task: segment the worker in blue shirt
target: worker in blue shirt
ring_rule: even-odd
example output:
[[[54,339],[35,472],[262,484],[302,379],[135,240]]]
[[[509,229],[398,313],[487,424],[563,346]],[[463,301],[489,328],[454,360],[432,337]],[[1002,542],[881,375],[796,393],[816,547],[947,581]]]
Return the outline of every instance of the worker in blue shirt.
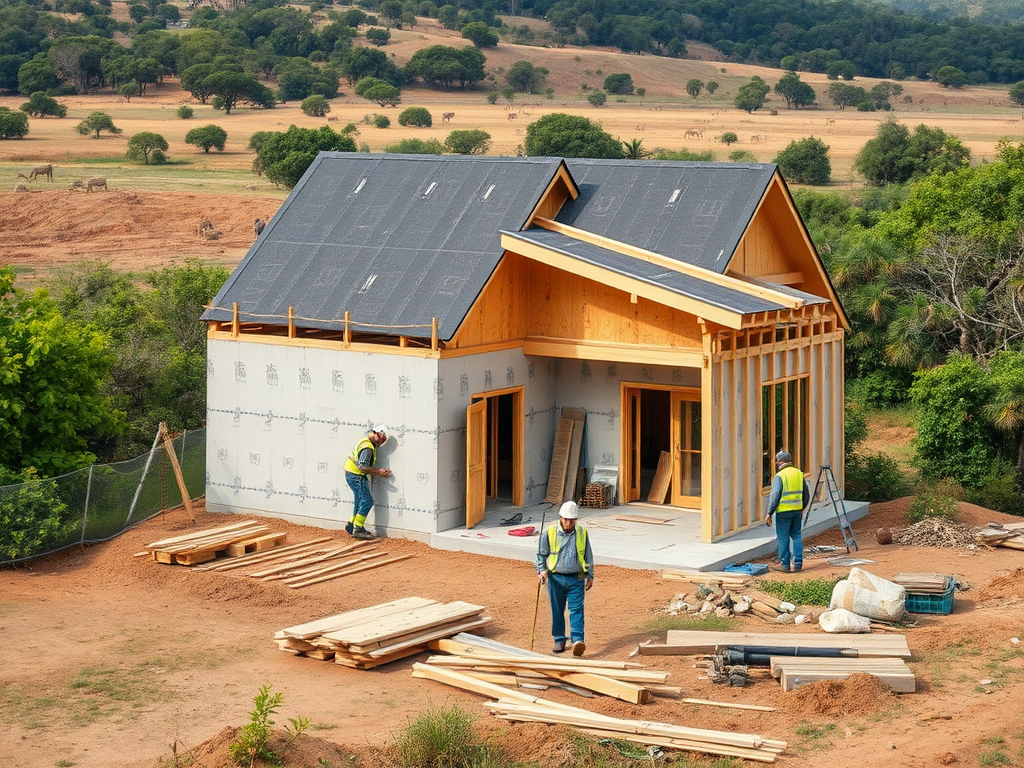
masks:
[[[541,533],[535,567],[541,584],[547,583],[552,616],[553,653],[563,653],[566,649],[567,640],[571,638],[571,649],[574,656],[582,656],[586,650],[584,628],[584,610],[585,592],[592,587],[594,579],[594,561],[587,529],[578,523],[578,505],[572,501],[567,501],[559,508],[559,522]],[[565,611],[568,603],[570,635],[566,637]]]
[[[772,568],[782,572],[798,572],[802,570],[803,552],[801,527],[804,510],[811,500],[811,494],[802,471],[793,465],[791,453],[780,449],[775,458],[777,472],[773,480],[765,525],[772,526],[775,517],[775,530],[778,543],[778,553],[779,565]],[[792,569],[790,564],[792,554]]]

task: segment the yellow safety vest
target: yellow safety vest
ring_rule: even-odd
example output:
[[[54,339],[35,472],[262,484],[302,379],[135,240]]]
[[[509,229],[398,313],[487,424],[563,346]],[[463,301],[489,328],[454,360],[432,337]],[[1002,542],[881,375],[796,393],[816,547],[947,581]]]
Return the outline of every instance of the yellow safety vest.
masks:
[[[782,469],[777,473],[782,482],[782,494],[776,512],[783,512],[798,511],[803,509],[803,488],[804,480],[803,473],[797,468],[791,465]]]
[[[547,571],[553,572],[556,565],[560,545],[556,533],[558,526],[557,524],[549,527],[547,532],[549,547],[549,554],[546,561]],[[581,575],[586,573],[588,564],[585,560],[585,556],[587,536],[587,529],[578,523],[575,530],[576,534],[576,544],[578,560]]]
[[[371,466],[375,466],[376,456],[376,446],[368,437],[364,437],[356,445],[352,453],[346,461],[345,470],[354,474],[361,475],[366,475],[367,473],[360,469],[358,458],[360,453],[366,448],[370,448],[373,452]]]

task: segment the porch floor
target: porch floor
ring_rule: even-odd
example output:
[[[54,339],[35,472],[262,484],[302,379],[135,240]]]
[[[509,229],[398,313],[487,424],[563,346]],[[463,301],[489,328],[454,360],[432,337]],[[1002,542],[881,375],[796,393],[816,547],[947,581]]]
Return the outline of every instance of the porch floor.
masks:
[[[591,531],[595,560],[598,565],[613,565],[631,569],[654,570],[673,568],[713,571],[734,563],[739,564],[776,552],[775,528],[759,525],[716,543],[706,544],[700,541],[701,514],[697,511],[655,504],[633,503],[602,510],[580,508],[580,519]],[[558,506],[545,504],[518,507],[492,500],[488,502],[486,518],[472,529],[460,527],[430,535],[429,544],[436,549],[467,552],[514,560],[533,561],[538,545],[537,534],[527,537],[508,536],[508,528],[531,524],[538,530],[555,521]],[[810,518],[804,529],[804,539],[839,525],[833,507],[818,504],[812,507]],[[852,522],[868,514],[868,502],[845,501],[847,517]],[[667,520],[659,524],[616,520],[621,515],[642,516]],[[522,522],[515,526],[500,526],[501,521],[522,513]]]

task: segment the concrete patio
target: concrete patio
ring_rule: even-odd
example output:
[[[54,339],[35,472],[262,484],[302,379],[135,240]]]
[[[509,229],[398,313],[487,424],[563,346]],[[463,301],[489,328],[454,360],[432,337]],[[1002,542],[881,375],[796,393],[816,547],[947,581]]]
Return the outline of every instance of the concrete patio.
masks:
[[[777,549],[774,529],[760,524],[717,543],[707,544],[700,542],[700,515],[697,511],[655,504],[632,503],[601,510],[580,508],[580,519],[591,531],[596,563],[633,569],[656,570],[670,568],[712,571],[774,553]],[[533,561],[538,545],[537,533],[526,538],[508,535],[509,528],[532,524],[538,531],[556,519],[557,506],[546,504],[518,507],[491,501],[484,521],[472,529],[457,528],[430,535],[429,544],[436,549],[467,552],[514,560]],[[805,538],[838,526],[837,516],[831,506],[815,503],[804,531]],[[851,523],[867,514],[869,503],[846,501],[846,515]],[[615,519],[622,515],[641,516],[665,520],[661,523],[632,522]],[[522,523],[515,526],[502,526],[501,521],[522,513]]]

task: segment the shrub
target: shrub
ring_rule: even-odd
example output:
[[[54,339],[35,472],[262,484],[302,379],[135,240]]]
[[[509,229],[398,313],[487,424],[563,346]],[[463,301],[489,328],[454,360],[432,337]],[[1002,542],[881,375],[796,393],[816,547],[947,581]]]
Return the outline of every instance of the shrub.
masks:
[[[28,482],[10,489],[0,497],[0,560],[11,560],[40,554],[68,543],[72,530],[78,526],[78,520],[67,520],[68,506],[60,499],[56,482],[52,480],[37,480],[30,478]]]
[[[229,755],[233,761],[240,765],[253,765],[258,761],[264,762],[270,765],[282,765],[281,756],[270,748],[274,720],[270,719],[280,705],[284,694],[280,692],[270,695],[270,686],[261,686],[254,700],[254,708],[250,713],[251,721],[241,729],[238,740],[229,745]],[[285,729],[288,735],[285,746],[286,750],[312,723],[307,717],[289,718],[289,725]]]
[[[176,112],[177,117],[181,119],[190,119],[194,116],[194,111],[192,107],[188,105],[180,105]]]
[[[66,117],[67,110],[66,106],[61,104],[43,92],[39,91],[31,94],[30,100],[22,104],[19,109],[32,117],[37,117],[54,116],[60,118]]]
[[[403,154],[422,154],[439,155],[444,153],[444,147],[439,140],[435,139],[424,140],[416,138],[404,139],[395,144],[389,145],[384,148],[384,152]]]
[[[963,489],[953,479],[947,478],[933,486],[923,485],[918,491],[916,497],[911,503],[905,514],[906,521],[912,524],[927,518],[938,518],[954,522],[958,516],[958,501],[963,499]]]
[[[374,126],[380,129],[385,129],[390,127],[391,123],[389,118],[385,115],[378,114],[374,114],[373,118],[373,122]]]
[[[592,106],[599,107],[604,105],[607,100],[607,94],[601,90],[596,90],[587,95],[587,100]]]
[[[719,138],[720,142],[725,144],[728,146],[738,141],[738,137],[735,132],[727,131],[722,134]]]
[[[407,726],[397,739],[400,765],[404,768],[468,768],[479,763],[479,754],[484,749],[475,743],[473,736],[473,717],[456,705],[439,709],[432,707]]]
[[[227,137],[226,131],[219,126],[212,124],[192,129],[188,131],[184,139],[185,143],[195,146],[204,150],[208,154],[211,148],[216,148],[219,152],[224,150]]]
[[[1005,460],[998,460],[994,464],[990,472],[983,480],[979,488],[967,495],[971,502],[990,509],[1014,515],[1024,515],[1024,491],[1020,484],[1017,472],[1013,464]]]
[[[408,107],[399,114],[398,121],[401,126],[428,127],[432,126],[432,118],[430,113],[425,107]]]
[[[780,600],[798,605],[828,606],[836,583],[841,579],[837,576],[814,579],[806,579],[786,582],[771,580],[762,580],[758,582],[758,589]]]
[[[0,107],[0,139],[22,138],[27,134],[29,129],[28,122],[28,114],[18,111],[16,112],[5,107]]]
[[[321,95],[313,95],[304,99],[299,106],[302,112],[308,116],[321,117],[325,116],[330,110],[330,106],[327,100]]]
[[[907,484],[901,469],[895,459],[880,453],[865,456],[855,452],[847,452],[845,466],[845,497],[851,500],[874,502],[888,501],[906,495]]]
[[[486,154],[491,145],[491,137],[489,133],[479,129],[453,130],[445,140],[445,148],[450,152],[463,155]]]

